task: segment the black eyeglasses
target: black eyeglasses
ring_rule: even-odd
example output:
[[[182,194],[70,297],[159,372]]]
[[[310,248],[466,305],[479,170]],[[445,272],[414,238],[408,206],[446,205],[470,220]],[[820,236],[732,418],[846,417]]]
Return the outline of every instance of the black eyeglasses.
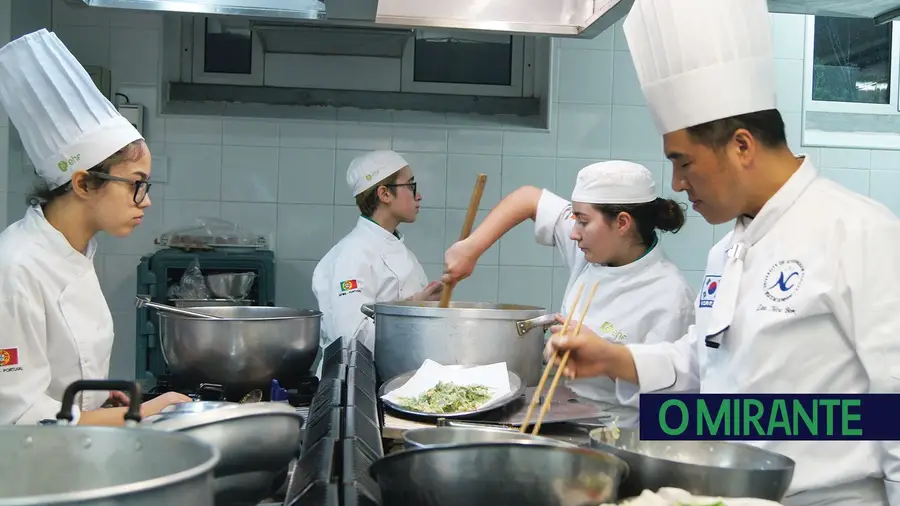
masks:
[[[150,182],[143,180],[135,180],[114,176],[108,174],[91,172],[91,176],[103,180],[119,182],[130,184],[134,186],[133,200],[135,204],[140,204],[146,197],[151,186]]]
[[[417,195],[417,182],[408,182],[410,183],[396,184],[388,184],[383,186],[390,188],[409,187],[413,195]]]

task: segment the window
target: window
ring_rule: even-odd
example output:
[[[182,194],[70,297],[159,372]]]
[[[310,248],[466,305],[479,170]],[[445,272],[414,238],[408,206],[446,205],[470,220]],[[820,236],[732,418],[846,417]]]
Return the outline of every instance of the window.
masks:
[[[876,25],[872,19],[808,16],[805,37],[802,129],[803,145],[872,149],[896,149],[900,142],[900,21]]]
[[[410,39],[403,57],[402,91],[432,93],[461,93],[479,95],[520,96],[527,96],[531,93],[526,83],[533,80],[532,41],[522,37],[503,34],[484,34],[472,32],[443,32],[435,30],[417,30],[414,37]]]
[[[185,28],[192,30],[192,47],[183,47],[183,58],[190,56],[191,83],[343,90],[353,90],[506,97],[533,97],[535,85],[534,61],[535,41],[533,37],[503,34],[431,30],[393,30],[360,28],[358,35],[370,37],[370,42],[357,43],[340,33],[350,28],[288,25],[264,28],[250,19],[234,17],[194,16]],[[398,48],[387,53],[368,54],[379,37],[396,44]],[[328,53],[312,47],[316,44],[334,49]]]
[[[263,85],[264,55],[257,36],[251,32],[249,20],[232,17],[194,17],[192,80],[196,83],[254,85]]]
[[[878,26],[870,19],[810,16],[807,27],[805,106],[807,111],[870,114],[895,114],[898,110],[900,91],[898,87],[898,72],[900,65],[898,54],[898,44],[900,29],[895,22]]]

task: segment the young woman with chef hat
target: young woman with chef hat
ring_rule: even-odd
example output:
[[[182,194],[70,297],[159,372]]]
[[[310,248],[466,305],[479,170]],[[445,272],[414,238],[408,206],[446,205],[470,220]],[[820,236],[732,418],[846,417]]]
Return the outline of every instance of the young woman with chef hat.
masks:
[[[361,305],[396,300],[439,300],[441,282],[429,283],[423,268],[412,251],[405,245],[403,236],[397,229],[400,223],[412,223],[416,220],[422,196],[418,191],[413,172],[406,160],[395,152],[387,150],[369,152],[358,157],[351,162],[347,172],[347,181],[361,214],[354,228],[325,255],[315,268],[312,280],[312,289],[323,314],[321,349],[325,348],[339,338],[356,338],[374,352],[375,323],[360,312]]]
[[[709,223],[735,222],[733,230],[709,251],[704,284],[697,302],[696,322],[681,340],[663,345],[617,345],[597,340],[588,331],[576,336],[553,336],[552,352],[571,351],[566,373],[577,378],[598,375],[617,379],[623,401],[643,393],[701,392],[733,395],[778,394],[842,395],[900,393],[900,261],[900,220],[883,205],[820,176],[809,157],[792,153],[786,139],[784,122],[778,111],[771,21],[765,0],[636,0],[623,28],[644,94],[673,168],[673,189],[686,192],[696,209]],[[777,434],[778,440],[747,442],[792,458],[796,464],[787,494],[780,502],[786,506],[900,506],[900,442],[853,440],[806,441]]]
[[[574,306],[579,286],[584,285],[581,304],[585,302],[594,283],[600,283],[583,324],[608,340],[621,343],[656,342],[674,341],[682,336],[693,319],[693,290],[678,268],[666,258],[659,244],[658,231],[678,232],[685,222],[684,211],[677,202],[658,197],[653,174],[641,165],[624,161],[609,161],[589,165],[579,172],[570,202],[548,191],[532,187],[521,187],[503,199],[468,238],[453,245],[445,254],[446,272],[442,280],[446,282],[457,281],[471,274],[479,257],[504,234],[526,219],[535,220],[535,236],[539,243],[556,248],[570,272],[562,307],[563,315],[582,310]],[[637,404],[623,405],[616,400],[614,382],[606,378],[592,378],[569,382],[570,389],[577,394],[600,404],[624,426],[637,421]]]
[[[98,248],[94,236],[101,231],[117,238],[129,235],[139,223],[149,204],[150,153],[140,134],[99,92],[87,73],[55,35],[43,29],[15,40],[0,49],[0,100],[45,186],[39,193],[40,202],[28,208],[24,217],[0,233],[0,357],[0,423],[31,424],[54,418],[60,409],[63,392],[74,380],[107,378],[114,336],[113,322],[92,261]],[[76,422],[83,425],[123,425],[125,408],[101,408],[109,398],[125,404],[130,401],[122,393],[84,392],[74,409]],[[184,395],[169,393],[142,404],[142,415],[152,415],[171,403],[191,401]]]

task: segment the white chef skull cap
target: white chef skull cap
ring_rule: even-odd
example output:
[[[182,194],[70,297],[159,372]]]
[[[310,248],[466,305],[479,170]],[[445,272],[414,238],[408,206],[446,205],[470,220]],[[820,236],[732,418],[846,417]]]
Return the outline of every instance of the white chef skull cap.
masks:
[[[608,161],[591,164],[580,170],[577,177],[571,200],[577,202],[595,204],[636,204],[653,202],[657,197],[654,175],[645,167],[635,163],[624,161]]]
[[[390,150],[380,150],[367,153],[352,160],[347,171],[347,183],[355,197],[371,188],[387,177],[399,171],[408,165],[405,159],[395,152]]]
[[[770,19],[765,0],[636,0],[624,23],[624,32],[642,90],[660,135],[716,120],[776,108],[776,88]]]
[[[0,48],[0,100],[19,134],[26,152],[33,163],[37,172],[51,189],[67,184],[75,171],[90,169],[132,142],[143,138],[140,134],[100,92],[86,71],[54,33],[42,29],[21,37]]]

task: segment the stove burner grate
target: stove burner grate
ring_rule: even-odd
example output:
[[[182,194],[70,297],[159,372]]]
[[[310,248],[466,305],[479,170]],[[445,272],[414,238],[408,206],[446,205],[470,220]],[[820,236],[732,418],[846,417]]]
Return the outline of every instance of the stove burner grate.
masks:
[[[238,402],[250,391],[243,389],[228,389],[220,384],[198,382],[185,378],[181,378],[170,375],[162,375],[157,378],[156,384],[148,391],[144,393],[143,400],[147,401],[167,392],[175,391],[199,401],[225,401]],[[319,381],[314,375],[285,381],[279,380],[280,387],[285,391],[281,393],[291,405],[297,407],[306,407],[310,406],[318,386]],[[261,401],[271,401],[273,393],[271,389],[262,389],[263,396]]]

